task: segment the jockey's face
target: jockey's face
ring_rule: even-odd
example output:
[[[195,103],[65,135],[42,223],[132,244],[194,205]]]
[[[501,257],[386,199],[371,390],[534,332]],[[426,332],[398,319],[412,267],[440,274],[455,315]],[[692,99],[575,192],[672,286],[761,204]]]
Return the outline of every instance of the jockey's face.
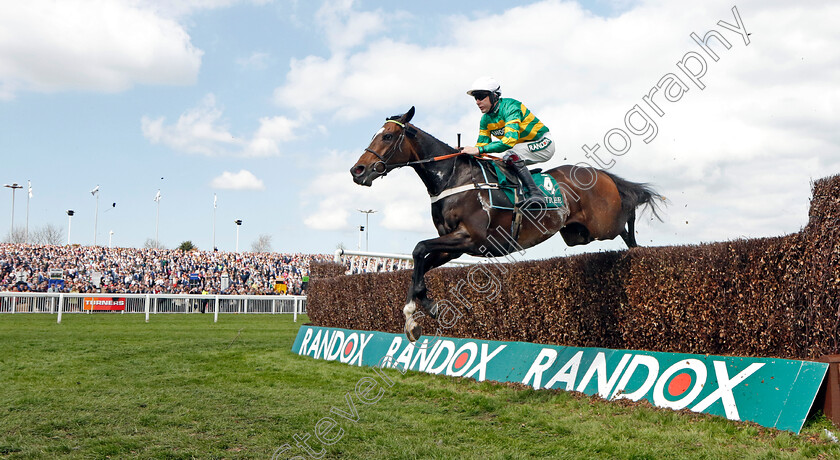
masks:
[[[491,110],[492,106],[491,98],[489,92],[474,92],[473,94],[476,100],[476,104],[482,113],[487,113]]]

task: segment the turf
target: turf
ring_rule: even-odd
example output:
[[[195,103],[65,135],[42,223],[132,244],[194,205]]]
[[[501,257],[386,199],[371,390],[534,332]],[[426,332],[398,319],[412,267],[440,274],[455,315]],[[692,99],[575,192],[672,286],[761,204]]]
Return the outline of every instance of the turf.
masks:
[[[636,405],[618,404],[560,391],[537,391],[488,382],[483,383],[411,372],[386,371],[394,383],[377,401],[367,405],[355,400],[356,417],[344,397],[364,378],[381,378],[371,370],[297,356],[290,351],[298,328],[306,319],[293,323],[290,315],[222,315],[215,325],[211,315],[155,315],[145,324],[142,315],[64,315],[62,324],[56,324],[54,315],[6,315],[0,316],[0,458],[153,458],[157,459],[270,458],[286,443],[292,448],[275,458],[315,458],[295,443],[307,435],[311,453],[326,458],[359,459],[471,459],[580,458],[629,459],[702,458],[707,459],[840,458],[840,445],[827,439],[824,429],[835,430],[825,418],[813,418],[799,435],[699,414],[686,414]],[[317,428],[333,444],[325,445],[314,439]],[[322,421],[328,418],[338,422],[330,431]]]

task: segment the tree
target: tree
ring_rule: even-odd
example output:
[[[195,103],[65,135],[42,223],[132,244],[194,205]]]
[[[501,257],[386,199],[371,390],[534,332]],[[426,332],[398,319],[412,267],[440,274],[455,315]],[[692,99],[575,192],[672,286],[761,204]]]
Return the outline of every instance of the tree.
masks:
[[[271,247],[271,242],[272,236],[267,234],[260,234],[257,239],[251,245],[251,252],[270,252],[272,248]]]
[[[144,244],[144,249],[165,249],[165,246],[159,243],[159,242],[152,238],[147,238]]]
[[[179,250],[187,252],[198,248],[189,240],[186,241],[182,242],[178,247]]]
[[[15,228],[7,234],[6,238],[4,241],[5,243],[18,244],[22,244],[26,242],[26,232],[24,228],[17,227],[19,228]]]
[[[64,241],[64,233],[61,228],[52,224],[48,224],[32,232],[30,239],[34,244],[45,245],[61,245]]]

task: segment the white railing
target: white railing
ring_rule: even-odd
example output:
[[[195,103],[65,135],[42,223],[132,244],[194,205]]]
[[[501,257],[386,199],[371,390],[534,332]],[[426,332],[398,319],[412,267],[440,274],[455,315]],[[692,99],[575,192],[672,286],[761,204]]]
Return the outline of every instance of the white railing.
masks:
[[[217,323],[219,313],[235,313],[292,314],[295,322],[298,314],[306,314],[306,296],[276,295],[210,295],[176,294],[75,293],[0,292],[0,313],[38,313],[57,314],[59,324],[63,314],[72,313],[140,313],[145,314],[147,323],[151,314],[186,313],[212,313]],[[119,299],[120,310],[92,310],[89,304],[91,299],[102,301]]]
[[[375,272],[380,271],[371,267],[376,267],[378,261],[392,259],[403,261],[398,264],[400,269],[409,269],[413,267],[413,256],[409,254],[387,253],[372,252],[341,249],[337,249],[334,254],[334,262],[339,263],[345,263],[344,257],[351,257],[345,265],[348,266],[348,274],[371,272]],[[469,257],[464,257],[447,262],[444,266],[456,266],[473,265],[481,262],[477,259]],[[383,271],[390,271],[386,269]]]

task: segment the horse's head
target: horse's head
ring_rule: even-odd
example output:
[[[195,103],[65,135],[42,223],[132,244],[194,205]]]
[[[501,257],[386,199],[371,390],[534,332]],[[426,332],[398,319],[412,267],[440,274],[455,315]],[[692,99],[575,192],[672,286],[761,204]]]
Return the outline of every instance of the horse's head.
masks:
[[[370,186],[373,180],[384,175],[396,166],[403,165],[412,159],[416,159],[417,153],[407,138],[413,138],[416,134],[416,129],[408,124],[415,112],[413,105],[405,114],[388,118],[383,126],[374,136],[370,144],[350,171],[353,177],[354,182],[361,185]]]

